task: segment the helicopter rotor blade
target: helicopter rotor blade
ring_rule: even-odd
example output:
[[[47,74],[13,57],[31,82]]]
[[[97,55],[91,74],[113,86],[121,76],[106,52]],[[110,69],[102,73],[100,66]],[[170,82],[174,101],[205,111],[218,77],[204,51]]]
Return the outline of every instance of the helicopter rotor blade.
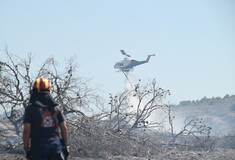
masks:
[[[122,54],[128,57],[132,57],[130,55],[126,54],[124,50],[120,50]]]

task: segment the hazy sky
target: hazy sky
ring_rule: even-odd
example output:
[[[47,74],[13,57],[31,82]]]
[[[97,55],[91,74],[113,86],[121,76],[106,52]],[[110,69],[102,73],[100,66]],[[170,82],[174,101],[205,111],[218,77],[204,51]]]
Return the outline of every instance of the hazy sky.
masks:
[[[142,80],[142,84],[146,83],[155,78],[161,87],[170,90],[172,94],[168,99],[170,103],[177,103],[182,100],[193,100],[200,99],[205,96],[210,97],[224,96],[226,94],[235,94],[235,0],[136,0],[69,0],[65,1],[59,0],[42,0],[38,1],[26,0],[0,0],[0,58],[4,59],[3,49],[6,43],[10,51],[25,58],[30,51],[34,56],[34,60],[38,63],[52,56],[62,63],[65,58],[72,58],[75,54],[79,65],[79,75],[87,79],[92,79],[91,84],[100,88],[103,94],[108,96],[108,93],[117,93],[124,90],[125,76],[120,72],[116,72],[113,67],[116,62],[123,59],[120,49],[124,49],[133,59],[140,60],[145,60],[147,55],[155,53],[157,55],[151,59],[149,63],[135,68],[131,75],[133,81]]]

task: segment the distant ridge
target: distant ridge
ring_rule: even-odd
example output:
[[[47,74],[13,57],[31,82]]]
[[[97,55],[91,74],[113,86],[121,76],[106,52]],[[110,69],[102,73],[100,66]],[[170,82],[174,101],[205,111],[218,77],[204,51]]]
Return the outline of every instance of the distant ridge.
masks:
[[[202,118],[204,123],[208,126],[212,127],[213,134],[215,134],[219,136],[222,135],[226,135],[231,133],[235,133],[235,95],[231,95],[231,96],[227,94],[223,98],[219,97],[215,97],[209,98],[205,97],[199,100],[187,101],[181,101],[178,106],[177,104],[176,107],[176,117],[180,118],[185,118],[191,116],[199,117]]]

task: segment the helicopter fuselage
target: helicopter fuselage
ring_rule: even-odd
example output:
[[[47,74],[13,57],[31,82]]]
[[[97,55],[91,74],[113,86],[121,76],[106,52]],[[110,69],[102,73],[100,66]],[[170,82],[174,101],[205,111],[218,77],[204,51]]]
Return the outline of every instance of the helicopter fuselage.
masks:
[[[138,61],[129,59],[130,55],[126,54],[124,50],[120,50],[122,54],[126,56],[122,61],[115,63],[114,68],[114,69],[118,69],[119,71],[126,72],[132,71],[134,67],[140,65],[144,63],[148,63],[150,59],[151,56],[155,56],[155,54],[149,55],[148,55],[146,60],[142,61]]]
[[[141,61],[131,60],[127,58],[125,58],[125,59],[121,61],[116,63],[114,66],[115,69],[118,69],[124,72],[128,72],[134,69],[132,68],[134,67],[141,64],[146,63],[146,61]]]

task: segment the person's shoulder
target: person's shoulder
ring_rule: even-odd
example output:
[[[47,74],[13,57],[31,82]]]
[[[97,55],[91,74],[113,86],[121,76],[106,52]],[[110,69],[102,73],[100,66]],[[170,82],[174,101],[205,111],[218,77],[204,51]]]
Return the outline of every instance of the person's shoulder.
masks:
[[[31,114],[32,114],[33,110],[33,107],[29,105],[25,107],[25,115],[27,116]]]
[[[27,105],[25,108],[25,110],[31,110],[32,108],[32,106],[31,105]]]
[[[36,109],[34,108],[38,108],[37,107],[31,104],[27,105],[29,106],[26,106],[25,110],[30,111]]]
[[[60,111],[62,111],[61,107],[57,105],[56,107],[55,105],[55,110],[62,112]]]

